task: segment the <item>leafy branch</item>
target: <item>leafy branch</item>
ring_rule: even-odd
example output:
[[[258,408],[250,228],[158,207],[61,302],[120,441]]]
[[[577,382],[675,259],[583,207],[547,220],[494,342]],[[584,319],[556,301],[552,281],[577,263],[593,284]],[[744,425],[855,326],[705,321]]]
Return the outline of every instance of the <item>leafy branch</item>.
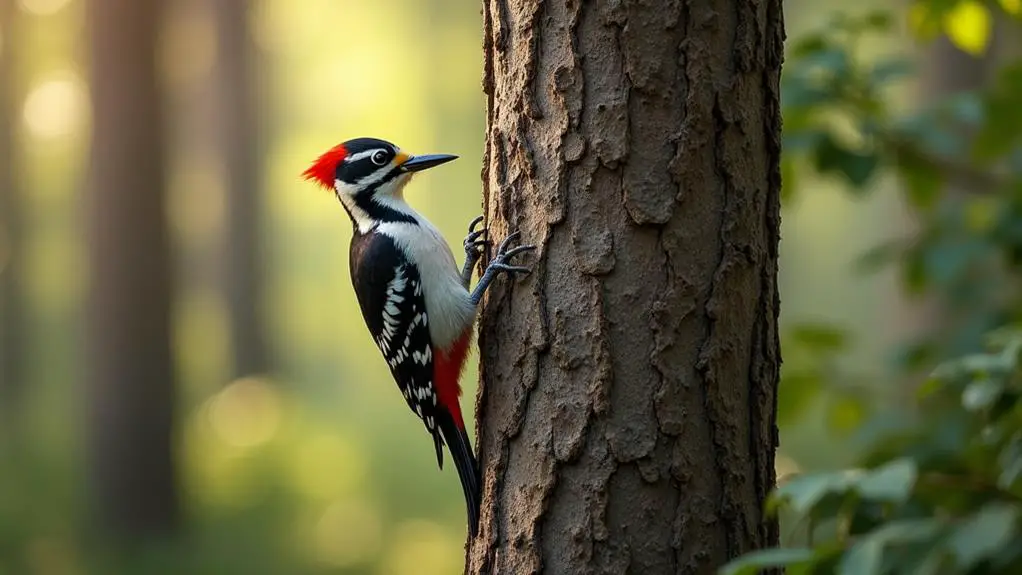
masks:
[[[787,566],[789,573],[950,573],[954,572],[1015,573],[1022,568],[1022,551],[1015,543],[1022,530],[1022,353],[1022,329],[997,332],[989,352],[966,356],[942,365],[919,391],[919,401],[927,407],[927,416],[912,426],[881,436],[863,459],[865,467],[796,476],[778,487],[767,506],[772,514],[784,509],[813,525],[832,524],[832,536],[811,547],[766,550],[744,556],[721,570],[728,575],[750,575],[768,567]]]
[[[821,32],[807,35],[791,45],[783,79],[785,200],[799,192],[798,177],[803,170],[840,178],[852,194],[869,194],[881,174],[893,175],[919,226],[914,234],[876,246],[860,259],[860,269],[897,268],[906,293],[934,296],[955,319],[943,330],[911,344],[904,354],[906,369],[925,368],[949,356],[916,391],[912,406],[893,409],[885,421],[859,396],[844,370],[834,367],[849,343],[843,331],[827,325],[790,325],[784,339],[785,360],[778,414],[781,422],[795,420],[820,390],[857,401],[863,412],[860,429],[866,445],[854,468],[792,476],[774,491],[767,512],[791,517],[796,529],[808,529],[805,545],[763,550],[735,559],[721,573],[743,575],[784,566],[789,574],[951,573],[1006,574],[1022,571],[1022,463],[1022,60],[1005,64],[990,87],[953,97],[923,110],[904,112],[893,107],[890,92],[898,82],[913,77],[913,67],[902,58],[883,58],[870,63],[857,56],[863,43],[891,30],[893,19],[884,11],[857,18],[839,16]],[[968,52],[981,53],[988,45],[994,10],[1004,10],[1011,19],[1022,15],[1022,2],[964,0],[918,0],[910,11],[911,26],[921,38],[943,33]]]

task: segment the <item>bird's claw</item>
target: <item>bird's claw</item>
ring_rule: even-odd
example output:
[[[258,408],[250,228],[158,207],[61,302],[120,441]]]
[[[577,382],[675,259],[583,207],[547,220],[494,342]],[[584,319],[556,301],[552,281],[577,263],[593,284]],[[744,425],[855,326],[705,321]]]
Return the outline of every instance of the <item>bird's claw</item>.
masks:
[[[515,256],[524,252],[535,250],[537,246],[531,245],[522,245],[509,249],[510,244],[521,236],[520,231],[515,231],[507,236],[498,247],[497,254],[491,262],[488,267],[496,271],[500,271],[511,274],[516,273],[523,273],[527,274],[531,272],[531,268],[524,266],[510,265],[510,260]]]
[[[489,267],[497,271],[502,271],[506,273],[524,273],[526,274],[531,273],[531,268],[524,266],[515,266],[494,262]]]
[[[484,216],[480,215],[473,219],[468,228],[468,233],[463,242],[464,249],[467,257],[473,262],[478,260],[482,255],[482,250],[492,243],[487,239],[478,239],[487,234],[487,229],[483,228],[478,230],[475,229],[477,225],[483,221]]]
[[[512,248],[510,247],[512,243],[521,236],[520,231],[515,231],[507,236],[500,244],[495,255],[488,265],[475,289],[470,296],[470,300],[474,305],[478,305],[491,282],[501,273],[513,276],[520,273],[526,275],[531,273],[531,267],[519,265],[512,265],[511,259],[524,252],[535,250],[537,246],[531,245],[522,245]]]
[[[502,241],[497,250],[498,256],[505,253],[509,245],[514,241],[520,237],[520,231],[515,231],[510,234]]]
[[[469,225],[468,232],[470,234],[474,233],[476,226],[480,223],[484,221],[485,217],[484,215],[479,215],[472,220]],[[485,227],[484,229],[480,231],[485,231]]]

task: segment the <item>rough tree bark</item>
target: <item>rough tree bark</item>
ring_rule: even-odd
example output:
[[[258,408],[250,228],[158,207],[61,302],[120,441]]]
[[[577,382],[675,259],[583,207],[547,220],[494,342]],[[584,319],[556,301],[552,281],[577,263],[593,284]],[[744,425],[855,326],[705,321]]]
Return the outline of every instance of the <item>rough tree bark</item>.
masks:
[[[178,517],[178,501],[171,445],[171,432],[175,400],[170,335],[171,270],[165,204],[164,133],[161,95],[158,89],[155,46],[163,6],[160,0],[90,0],[88,10],[91,53],[90,79],[93,120],[90,170],[86,203],[89,226],[90,283],[86,306],[86,373],[89,404],[91,485],[100,520],[112,531],[126,535],[142,535],[174,528]]]
[[[17,170],[17,147],[15,143],[15,120],[18,116],[18,83],[15,69],[14,46],[17,41],[17,29],[14,22],[17,14],[16,0],[0,0],[0,439],[8,432],[15,432],[18,427],[15,421],[20,415],[21,393],[24,386],[25,319],[22,280],[22,256],[25,252],[22,246],[22,220],[23,208]]]
[[[255,48],[249,33],[249,9],[252,3],[240,0],[211,0],[218,38],[217,67],[215,74],[217,151],[224,164],[226,181],[226,215],[221,283],[228,312],[232,354],[232,379],[265,372],[270,368],[264,329],[260,314],[263,282],[263,276],[260,225],[262,196],[260,187],[259,150],[259,125],[256,111],[259,88],[253,77]]]
[[[760,511],[774,480],[775,402],[779,368],[777,262],[779,235],[779,81],[784,35],[780,0],[567,1],[487,0],[484,5],[488,137],[484,168],[485,204],[492,238],[521,228],[524,241],[542,246],[533,259],[534,273],[509,286],[500,282],[490,294],[480,321],[481,370],[477,434],[485,478],[481,534],[471,542],[468,560],[471,573],[711,573],[732,556],[777,542],[777,525]]]

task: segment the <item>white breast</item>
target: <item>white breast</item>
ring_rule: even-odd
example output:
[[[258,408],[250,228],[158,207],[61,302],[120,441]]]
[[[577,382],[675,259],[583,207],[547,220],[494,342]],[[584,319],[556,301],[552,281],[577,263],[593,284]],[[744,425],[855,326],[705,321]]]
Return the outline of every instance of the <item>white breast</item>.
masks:
[[[380,224],[376,231],[393,239],[395,243],[417,267],[422,281],[430,335],[434,345],[442,349],[453,343],[474,321],[475,307],[470,300],[469,293],[462,285],[459,271],[451,250],[437,229],[416,213],[417,225],[401,222],[389,222]]]

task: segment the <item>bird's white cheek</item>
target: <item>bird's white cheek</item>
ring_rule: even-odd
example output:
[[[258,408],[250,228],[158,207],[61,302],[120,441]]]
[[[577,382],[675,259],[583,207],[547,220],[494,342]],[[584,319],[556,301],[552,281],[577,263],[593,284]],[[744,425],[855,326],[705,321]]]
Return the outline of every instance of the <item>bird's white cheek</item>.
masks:
[[[388,197],[398,199],[403,199],[403,192],[405,187],[414,175],[410,173],[405,173],[396,177],[379,189],[376,194],[377,197]]]

